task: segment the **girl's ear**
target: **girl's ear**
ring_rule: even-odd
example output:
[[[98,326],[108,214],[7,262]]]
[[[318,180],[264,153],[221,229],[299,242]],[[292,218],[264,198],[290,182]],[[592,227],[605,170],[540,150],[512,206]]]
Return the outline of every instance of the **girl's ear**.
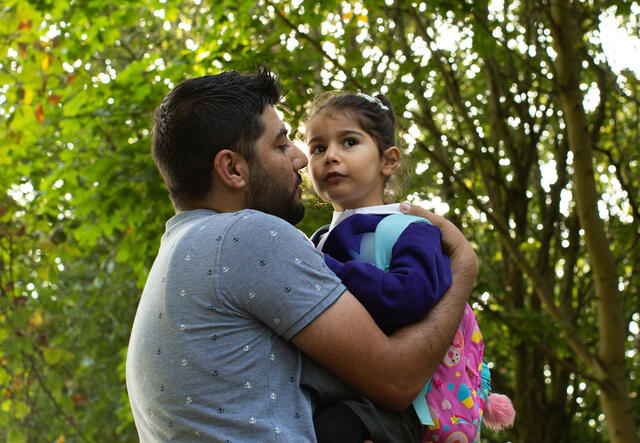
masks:
[[[399,168],[401,155],[399,148],[395,146],[391,146],[384,151],[383,156],[383,161],[381,173],[385,176],[390,176]]]
[[[240,190],[247,186],[249,181],[249,169],[248,164],[242,155],[228,149],[223,149],[217,153],[214,159],[213,172],[216,174],[223,185],[236,190]]]

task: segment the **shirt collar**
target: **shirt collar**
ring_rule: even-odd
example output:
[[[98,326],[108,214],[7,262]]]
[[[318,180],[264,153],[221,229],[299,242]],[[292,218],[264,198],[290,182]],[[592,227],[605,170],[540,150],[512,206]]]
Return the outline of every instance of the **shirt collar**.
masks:
[[[350,216],[356,214],[375,214],[384,215],[401,212],[399,203],[395,203],[393,204],[381,205],[350,209],[343,211],[334,211],[332,220],[328,232],[329,232],[341,222]]]

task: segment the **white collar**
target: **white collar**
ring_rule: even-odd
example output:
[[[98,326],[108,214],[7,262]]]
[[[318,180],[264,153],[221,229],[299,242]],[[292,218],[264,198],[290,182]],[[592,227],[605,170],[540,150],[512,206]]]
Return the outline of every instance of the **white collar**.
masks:
[[[381,205],[364,207],[352,209],[348,209],[344,211],[334,211],[332,220],[328,230],[330,231],[343,220],[354,214],[378,214],[383,215],[401,212],[399,207],[400,203],[395,203],[393,204]]]

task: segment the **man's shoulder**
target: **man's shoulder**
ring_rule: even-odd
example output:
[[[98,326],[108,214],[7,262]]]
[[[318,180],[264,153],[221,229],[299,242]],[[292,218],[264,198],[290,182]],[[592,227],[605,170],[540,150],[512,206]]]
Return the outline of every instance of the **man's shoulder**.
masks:
[[[230,228],[235,232],[244,231],[253,233],[254,236],[272,238],[272,237],[285,238],[288,240],[296,239],[308,241],[306,235],[288,222],[276,216],[256,210],[250,209],[245,209],[232,214],[233,219]]]
[[[268,250],[272,256],[291,254],[291,250],[304,251],[307,247],[313,249],[313,245],[305,235],[291,224],[280,218],[260,211],[249,209],[245,209],[236,212],[222,213],[210,212],[206,214],[201,213],[184,220],[183,224],[167,232],[162,242],[169,246],[175,244],[177,249],[201,250],[223,254],[227,257],[231,255],[243,255]]]
[[[279,227],[288,227],[292,229],[296,228],[281,218],[274,215],[263,212],[258,210],[252,209],[245,209],[237,212],[232,213],[232,217],[233,217],[240,221],[245,222],[254,223],[259,223],[267,225],[273,225]]]
[[[201,232],[208,228],[214,228],[223,231],[227,230],[231,228],[253,230],[257,228],[276,228],[281,231],[299,232],[296,228],[281,218],[257,210],[249,209],[244,209],[236,212],[226,212],[220,213],[207,210],[200,210],[186,211],[175,216],[167,223],[167,231],[177,231],[183,229],[189,232]]]

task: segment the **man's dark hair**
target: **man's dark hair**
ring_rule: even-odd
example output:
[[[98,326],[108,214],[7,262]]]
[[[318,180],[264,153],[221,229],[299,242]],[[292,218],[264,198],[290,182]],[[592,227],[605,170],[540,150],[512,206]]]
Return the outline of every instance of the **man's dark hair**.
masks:
[[[180,83],[167,94],[154,114],[152,156],[168,188],[170,197],[176,209],[183,209],[205,197],[211,191],[214,158],[221,149],[229,149],[239,153],[249,162],[253,161],[255,141],[261,136],[265,129],[260,116],[268,105],[277,105],[281,96],[279,80],[267,67],[261,67],[256,75],[245,75],[234,71],[188,79]]]

